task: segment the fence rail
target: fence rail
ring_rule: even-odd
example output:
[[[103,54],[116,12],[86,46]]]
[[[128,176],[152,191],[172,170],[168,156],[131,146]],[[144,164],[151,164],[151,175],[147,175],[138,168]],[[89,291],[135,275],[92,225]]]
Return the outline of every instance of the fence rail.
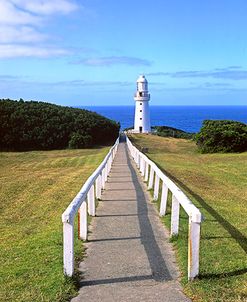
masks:
[[[72,276],[74,272],[74,222],[75,216],[78,212],[79,218],[79,223],[78,227],[80,239],[85,240],[87,239],[87,214],[95,217],[96,205],[95,198],[100,199],[101,197],[101,192],[105,187],[105,183],[107,180],[108,175],[119,144],[119,137],[113,146],[108,153],[103,161],[90,177],[87,180],[79,192],[75,197],[67,208],[62,215],[63,229],[63,258],[64,274],[68,276]]]
[[[126,137],[127,145],[131,155],[139,168],[141,174],[148,185],[148,189],[153,189],[153,197],[155,201],[159,198],[160,186],[161,184],[161,199],[159,212],[160,216],[166,215],[168,191],[169,189],[172,194],[171,221],[171,236],[178,235],[179,231],[179,213],[180,207],[181,205],[189,217],[188,252],[188,279],[191,280],[198,276],[199,272],[199,256],[200,234],[200,226],[202,219],[201,213],[197,207],[195,207],[188,197],[182,192],[180,188],[159,169],[155,163],[151,161],[148,157],[138,150],[131,142],[127,136]]]

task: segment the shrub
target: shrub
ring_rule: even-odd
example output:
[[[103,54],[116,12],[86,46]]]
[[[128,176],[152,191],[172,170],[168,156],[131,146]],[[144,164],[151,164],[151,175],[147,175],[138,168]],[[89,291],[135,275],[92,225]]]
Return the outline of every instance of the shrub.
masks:
[[[192,139],[194,135],[193,133],[186,132],[182,130],[176,128],[165,126],[156,126],[152,127],[152,129],[158,136],[167,137],[181,138],[188,139]]]
[[[92,143],[92,137],[89,135],[85,135],[81,134],[78,132],[72,134],[69,143],[69,148],[73,149],[86,148],[90,147]]]
[[[201,129],[199,133],[195,136],[195,140],[199,148],[202,153],[228,152],[240,152],[247,151],[247,125],[243,123],[235,121],[223,120],[205,120]]]

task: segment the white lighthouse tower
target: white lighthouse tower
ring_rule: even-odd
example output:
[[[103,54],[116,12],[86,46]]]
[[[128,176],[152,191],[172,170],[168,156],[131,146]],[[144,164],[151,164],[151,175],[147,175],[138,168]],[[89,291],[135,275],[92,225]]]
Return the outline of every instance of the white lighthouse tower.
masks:
[[[137,80],[137,90],[134,96],[134,100],[136,101],[135,109],[135,113],[134,132],[137,133],[147,133],[151,132],[150,122],[150,118],[149,105],[150,95],[148,92],[148,83],[144,75],[140,75],[138,79]]]

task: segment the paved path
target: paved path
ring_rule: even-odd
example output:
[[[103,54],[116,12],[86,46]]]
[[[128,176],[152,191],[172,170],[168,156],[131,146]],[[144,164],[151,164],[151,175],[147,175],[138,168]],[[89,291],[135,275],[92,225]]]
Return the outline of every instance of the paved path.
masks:
[[[168,240],[168,235],[160,221],[155,207],[151,204],[149,195],[136,168],[127,151],[127,145],[123,141],[119,147],[102,199],[97,209],[97,217],[93,218],[90,228],[89,241],[86,245],[87,258],[79,265],[82,273],[81,288],[77,297],[73,298],[71,302],[88,301],[116,302],[129,301],[149,301],[176,302],[191,301],[182,293],[180,284],[177,280],[179,275],[175,264],[174,254]]]

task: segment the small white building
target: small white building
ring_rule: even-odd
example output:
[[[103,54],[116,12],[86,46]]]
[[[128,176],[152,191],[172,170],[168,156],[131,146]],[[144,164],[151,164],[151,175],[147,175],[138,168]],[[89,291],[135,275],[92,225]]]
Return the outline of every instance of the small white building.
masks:
[[[135,108],[135,114],[134,131],[132,132],[139,133],[147,133],[151,132],[150,120],[150,116],[149,105],[150,95],[148,92],[148,83],[144,75],[140,75],[138,79],[137,80],[137,90],[134,96],[134,100],[136,101]]]

